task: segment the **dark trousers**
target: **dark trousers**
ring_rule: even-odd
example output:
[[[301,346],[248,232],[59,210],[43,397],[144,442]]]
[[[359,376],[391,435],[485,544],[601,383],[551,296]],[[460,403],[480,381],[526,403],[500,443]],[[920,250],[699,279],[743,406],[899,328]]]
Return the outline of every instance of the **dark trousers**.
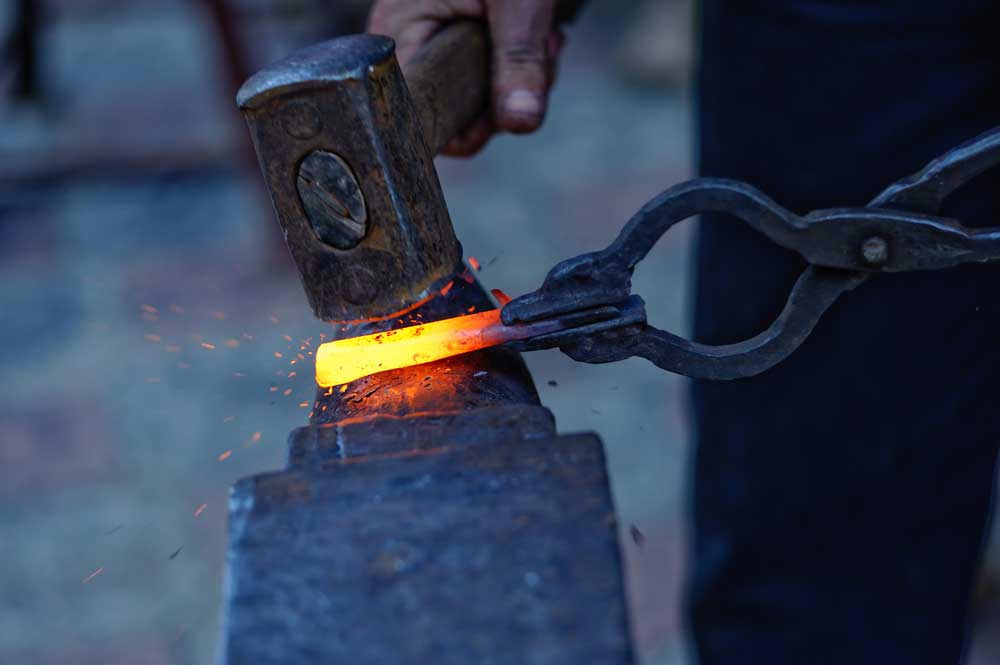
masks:
[[[989,521],[1000,426],[1000,265],[979,265],[943,271],[878,276],[845,297],[827,313],[810,339],[785,363],[756,378],[728,383],[695,382],[692,393],[697,435],[693,503],[695,527],[688,601],[693,634],[701,665],[756,663],[882,665],[959,663],[968,631],[968,608]],[[703,0],[700,88],[700,167],[703,174],[747,180],[793,211],[864,204],[893,180],[920,169],[931,157],[1000,123],[1000,3],[982,0]],[[712,216],[701,223],[696,266],[695,339],[725,344],[749,337],[766,327],[778,313],[803,262],[735,220]],[[971,226],[1000,225],[1000,173],[988,173],[954,195],[944,211]]]

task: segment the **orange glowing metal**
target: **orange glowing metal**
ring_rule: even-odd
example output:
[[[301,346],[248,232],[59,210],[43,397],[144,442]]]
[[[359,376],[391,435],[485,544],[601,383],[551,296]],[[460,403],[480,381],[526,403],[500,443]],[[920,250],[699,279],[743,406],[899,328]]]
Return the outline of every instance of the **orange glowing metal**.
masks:
[[[325,387],[340,385],[374,373],[425,363],[537,335],[540,330],[516,326],[505,326],[500,319],[500,309],[487,311],[379,333],[325,343],[319,347],[316,358],[316,377],[318,385]]]
[[[574,312],[567,312],[560,316],[509,325],[502,324],[500,308],[363,336],[338,340],[321,344],[316,352],[316,381],[322,387],[342,386],[339,391],[344,392],[347,383],[372,374],[430,362],[494,346],[517,342],[522,349],[539,349],[560,346],[575,335],[591,335],[602,331],[646,322],[645,313],[641,299],[634,296],[620,306],[600,306]],[[492,293],[502,308],[511,298],[495,288]],[[557,335],[569,331],[569,335]]]

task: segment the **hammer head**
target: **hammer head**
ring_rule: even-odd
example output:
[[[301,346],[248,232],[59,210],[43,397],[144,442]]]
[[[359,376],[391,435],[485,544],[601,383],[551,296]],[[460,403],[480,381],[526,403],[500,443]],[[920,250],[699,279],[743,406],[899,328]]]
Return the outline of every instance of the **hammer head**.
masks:
[[[395,57],[392,39],[358,34],[325,42],[302,50],[250,77],[236,97],[249,126],[270,196],[314,313],[321,319],[336,322],[388,317],[410,307],[443,286],[457,269],[462,250],[455,236],[430,152],[423,138],[420,122]]]

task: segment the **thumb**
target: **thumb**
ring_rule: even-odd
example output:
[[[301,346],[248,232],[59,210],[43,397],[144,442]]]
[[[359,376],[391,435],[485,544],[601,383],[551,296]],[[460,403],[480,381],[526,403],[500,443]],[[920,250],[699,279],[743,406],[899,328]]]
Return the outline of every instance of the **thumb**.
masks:
[[[500,129],[516,133],[532,132],[540,126],[544,117],[549,86],[551,82],[548,36],[552,32],[555,0],[497,0],[488,4],[490,30],[493,44],[493,101],[497,125]]]

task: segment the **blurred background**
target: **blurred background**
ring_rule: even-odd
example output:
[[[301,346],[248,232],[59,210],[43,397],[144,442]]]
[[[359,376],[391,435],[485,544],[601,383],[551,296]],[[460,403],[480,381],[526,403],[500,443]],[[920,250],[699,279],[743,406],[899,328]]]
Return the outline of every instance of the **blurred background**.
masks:
[[[285,435],[306,420],[314,389],[309,371],[288,379],[285,355],[324,329],[311,315],[259,178],[245,127],[233,101],[236,87],[251,72],[305,44],[362,29],[368,1],[324,0],[4,0],[0,13],[0,392],[0,662],[59,664],[211,664],[217,634],[228,486],[239,477],[284,466]],[[545,128],[533,137],[500,137],[472,161],[437,160],[458,237],[482,265],[482,283],[516,294],[535,288],[557,260],[606,245],[635,210],[658,191],[692,174],[693,0],[621,2],[593,0],[570,32],[564,64]],[[561,431],[596,430],[606,441],[625,554],[636,645],[644,665],[689,664],[680,603],[685,564],[687,467],[690,454],[683,380],[635,360],[608,366],[577,365],[553,350],[527,356],[544,403],[554,411]],[[654,323],[685,333],[690,222],[667,235],[638,273],[636,291],[646,295]],[[977,597],[977,631],[970,662],[1000,663],[1000,549],[994,543]]]

